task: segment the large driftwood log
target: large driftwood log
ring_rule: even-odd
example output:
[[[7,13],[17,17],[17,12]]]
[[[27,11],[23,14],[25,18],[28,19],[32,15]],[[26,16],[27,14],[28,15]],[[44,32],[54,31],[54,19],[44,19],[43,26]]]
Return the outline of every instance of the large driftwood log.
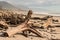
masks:
[[[25,22],[18,26],[10,30],[10,29],[7,30],[4,35],[9,37],[14,35],[15,34],[19,32],[28,31],[30,31],[36,34],[41,37],[43,36],[38,32],[38,31],[33,28],[30,28],[28,25],[29,18],[30,18],[32,13],[33,12],[29,11],[27,16],[26,17]]]
[[[13,29],[9,30],[6,31],[6,32],[7,35],[5,35],[6,37],[8,35],[9,36],[8,37],[12,36],[17,33],[20,32],[26,31],[30,31],[30,32],[34,33],[39,36],[42,37],[42,34],[37,31],[37,30],[30,28],[26,26],[25,25],[27,24],[22,24],[18,26]]]

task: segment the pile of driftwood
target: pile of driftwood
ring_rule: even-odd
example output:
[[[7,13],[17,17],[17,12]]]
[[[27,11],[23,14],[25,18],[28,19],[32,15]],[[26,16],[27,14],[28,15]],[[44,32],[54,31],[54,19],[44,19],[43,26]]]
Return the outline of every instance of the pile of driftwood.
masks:
[[[32,32],[37,35],[41,37],[43,37],[42,34],[35,29],[34,25],[31,24],[33,23],[28,23],[29,19],[30,19],[32,14],[32,10],[29,10],[27,15],[14,14],[13,13],[11,14],[7,14],[9,15],[2,13],[0,16],[0,29],[2,30],[6,30],[1,32],[3,32],[3,34],[1,35],[9,37],[14,35],[15,34],[19,32],[22,32],[24,35],[25,36],[27,37],[28,36],[27,31],[30,33],[31,32]],[[44,22],[43,25],[41,27],[45,28],[54,27],[56,26],[51,26],[52,22],[52,16],[48,16],[44,18],[37,18],[40,20],[46,20],[45,24]],[[11,30],[10,27],[13,27]],[[13,26],[11,25],[15,25],[15,27]],[[34,17],[34,19],[35,19],[35,18]]]
[[[0,16],[0,28],[5,29],[5,32],[4,30],[2,35],[5,36],[9,37],[14,35],[15,34],[19,32],[24,32],[22,33],[26,36],[29,36],[27,34],[27,30],[28,32],[32,32],[41,37],[42,37],[41,33],[39,32],[31,26],[28,22],[31,17],[32,13],[32,10],[29,10],[27,15],[21,15],[15,14],[8,15],[2,14],[4,15]],[[9,27],[12,27],[10,25],[17,25],[17,26],[14,28],[10,30]],[[22,17],[24,16],[24,18]],[[17,24],[19,24],[18,26]]]
[[[10,24],[14,25],[19,24],[25,21],[23,20],[26,18],[22,18],[26,16],[27,15],[20,14],[22,15],[18,14],[10,13],[12,14],[6,13],[8,14],[4,13],[1,13],[0,16],[0,20],[6,21],[9,25]]]

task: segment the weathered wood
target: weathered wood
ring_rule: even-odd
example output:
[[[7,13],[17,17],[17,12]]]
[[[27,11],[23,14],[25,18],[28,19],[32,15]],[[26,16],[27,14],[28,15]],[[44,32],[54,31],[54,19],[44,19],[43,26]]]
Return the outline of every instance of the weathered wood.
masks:
[[[0,21],[0,27],[6,29],[8,29],[9,25],[3,21]]]
[[[40,33],[36,30],[32,28],[26,27],[28,26],[24,23],[20,25],[14,28],[15,29],[7,30],[6,33],[7,35],[4,36],[7,36],[8,34],[8,37],[10,37],[19,32],[28,31],[32,32],[41,37],[43,37],[41,33]]]
[[[7,33],[9,37],[14,35],[15,34],[19,32],[21,32],[26,29],[28,29],[23,27],[27,27],[25,25],[27,24],[22,24],[12,29],[9,29],[5,32]]]
[[[50,19],[49,17],[43,25],[41,25],[45,28],[49,28],[47,27],[52,24],[52,16]]]
[[[27,30],[32,32],[36,34],[41,37],[43,36],[38,32],[38,31],[33,28],[30,28],[28,25],[29,18],[30,18],[32,13],[33,12],[29,11],[27,16],[26,17],[25,22],[18,26],[10,30],[9,28],[5,33],[6,35],[5,36],[9,35],[8,36],[8,37],[12,36],[17,33],[20,32],[26,31]]]

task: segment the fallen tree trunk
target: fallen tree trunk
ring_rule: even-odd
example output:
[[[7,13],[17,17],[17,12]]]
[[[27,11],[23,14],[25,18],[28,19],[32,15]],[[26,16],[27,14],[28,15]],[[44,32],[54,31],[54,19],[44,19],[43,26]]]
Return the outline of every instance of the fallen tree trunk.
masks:
[[[15,28],[10,30],[9,28],[6,32],[9,36],[11,36],[17,33],[18,32],[22,31],[23,30],[25,29],[22,29],[27,27],[27,24],[32,14],[32,11],[30,9],[25,19],[24,23],[23,23]]]
[[[3,35],[7,36],[7,34],[9,38],[10,37],[19,32],[28,31],[32,32],[39,36],[39,37],[43,37],[41,33],[40,34],[37,30],[30,28],[26,27],[28,26],[23,26],[26,24],[22,25],[24,24],[20,25],[13,29],[9,30],[6,31],[6,34]]]
[[[30,31],[36,34],[41,37],[41,35],[38,31],[34,29],[29,27],[28,24],[28,22],[31,16],[32,12],[31,10],[30,10],[27,15],[25,21],[25,22],[18,26],[12,29],[8,29],[5,33],[4,35],[9,37],[14,35],[15,34],[19,32],[22,32],[26,30]]]
[[[28,29],[23,27],[25,27],[25,24],[22,24],[14,28],[10,29],[9,29],[5,32],[7,33],[9,37],[14,35],[15,34],[19,32],[22,32],[22,30]]]

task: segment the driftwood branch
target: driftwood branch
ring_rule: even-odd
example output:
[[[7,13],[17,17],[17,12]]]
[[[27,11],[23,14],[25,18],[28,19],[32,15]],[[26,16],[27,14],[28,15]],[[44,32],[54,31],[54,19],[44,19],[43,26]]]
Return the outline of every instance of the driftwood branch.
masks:
[[[14,35],[15,34],[19,32],[28,31],[30,31],[41,37],[42,37],[41,33],[39,33],[36,29],[32,28],[31,29],[28,25],[28,22],[32,14],[32,13],[31,9],[28,13],[28,15],[26,17],[25,22],[18,26],[10,30],[10,29],[7,30],[4,34],[4,35],[9,37]]]

